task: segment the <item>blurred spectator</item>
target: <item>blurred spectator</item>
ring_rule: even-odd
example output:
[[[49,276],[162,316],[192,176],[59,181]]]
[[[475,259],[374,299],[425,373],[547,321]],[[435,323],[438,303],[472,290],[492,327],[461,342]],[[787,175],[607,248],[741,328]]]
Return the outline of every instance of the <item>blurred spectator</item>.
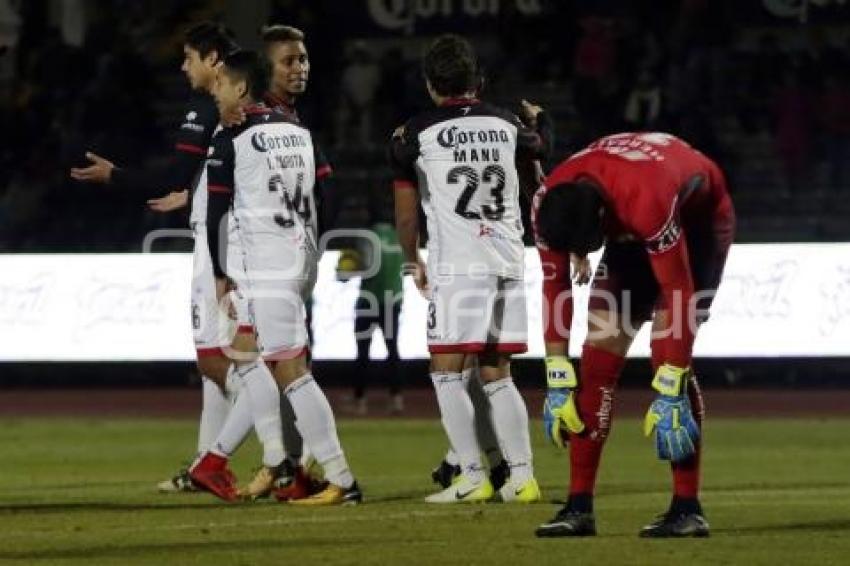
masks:
[[[819,99],[818,106],[823,134],[822,142],[828,166],[829,180],[831,187],[843,192],[848,190],[850,183],[850,84],[848,78],[847,71],[826,76],[824,90]]]
[[[621,116],[622,110],[618,95],[619,83],[616,73],[618,56],[615,26],[612,20],[595,17],[586,17],[580,21],[582,35],[577,44],[574,65],[574,92],[576,109],[583,122],[585,138],[595,138],[618,129],[611,121],[611,116]]]
[[[401,48],[393,48],[386,51],[381,58],[380,63],[381,70],[380,75],[380,85],[377,91],[375,101],[380,110],[376,126],[379,133],[379,137],[391,131],[401,123],[413,110],[409,108],[408,95],[406,87],[406,75],[409,65],[405,60]]]
[[[746,69],[742,69],[736,76],[745,77],[740,83],[742,87],[737,94],[736,105],[738,121],[746,132],[753,133],[763,132],[769,129],[771,114],[771,108],[763,102],[774,99],[777,90],[780,85],[780,80],[789,64],[788,56],[780,49],[777,37],[772,34],[765,34],[759,37],[755,50],[749,58],[749,64]]]
[[[379,248],[362,238],[359,243],[363,269],[377,269],[375,274],[361,280],[360,293],[355,309],[355,335],[357,343],[357,368],[354,381],[354,400],[357,413],[363,415],[368,413],[368,404],[366,391],[371,378],[373,366],[368,355],[375,329],[380,328],[388,353],[386,361],[380,365],[380,372],[389,390],[390,398],[389,413],[398,414],[403,411],[403,402],[397,369],[399,359],[398,345],[399,318],[402,305],[402,272],[403,259],[396,232],[389,215],[383,210],[387,206],[373,205],[369,208],[373,222],[370,229],[379,242]],[[374,199],[382,204],[386,199]]]
[[[782,76],[782,85],[777,92],[773,107],[775,140],[777,151],[785,171],[786,183],[789,190],[794,193],[805,187],[811,172],[812,128],[812,109],[810,95],[805,86],[801,83],[798,70],[794,68],[788,68]]]
[[[7,99],[10,93],[11,82],[14,77],[15,68],[14,63],[14,50],[18,42],[21,21],[19,15],[11,6],[9,0],[0,0],[0,106],[2,106],[3,100]]]
[[[339,108],[336,140],[338,144],[353,142],[359,145],[373,145],[375,141],[372,136],[374,104],[381,78],[381,70],[371,53],[363,42],[357,42],[352,47],[351,60],[343,72],[341,79],[341,93],[342,97]],[[354,135],[347,135],[350,130]]]
[[[641,70],[635,85],[629,95],[625,106],[624,119],[628,128],[634,131],[656,130],[661,117],[662,105],[662,97],[661,88],[652,72],[648,70]]]

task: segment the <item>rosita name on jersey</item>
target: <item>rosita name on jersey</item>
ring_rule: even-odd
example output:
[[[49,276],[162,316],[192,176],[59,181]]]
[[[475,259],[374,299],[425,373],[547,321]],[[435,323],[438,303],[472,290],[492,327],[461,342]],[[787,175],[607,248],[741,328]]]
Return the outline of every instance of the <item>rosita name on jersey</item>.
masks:
[[[272,154],[265,157],[270,170],[280,169],[301,168],[305,168],[306,164],[301,154]]]

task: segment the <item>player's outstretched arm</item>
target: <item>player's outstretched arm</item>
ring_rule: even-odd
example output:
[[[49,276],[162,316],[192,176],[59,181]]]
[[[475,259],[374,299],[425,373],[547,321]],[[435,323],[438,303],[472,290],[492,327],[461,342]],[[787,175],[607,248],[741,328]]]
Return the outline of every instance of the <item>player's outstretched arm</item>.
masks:
[[[174,211],[187,206],[189,201],[188,190],[183,190],[173,191],[162,197],[147,200],[147,204],[151,211],[166,213]]]
[[[70,173],[71,178],[78,181],[102,184],[108,184],[112,181],[113,172],[116,168],[114,163],[98,155],[91,152],[86,152],[85,157],[92,163],[89,166],[77,168],[71,168]]]

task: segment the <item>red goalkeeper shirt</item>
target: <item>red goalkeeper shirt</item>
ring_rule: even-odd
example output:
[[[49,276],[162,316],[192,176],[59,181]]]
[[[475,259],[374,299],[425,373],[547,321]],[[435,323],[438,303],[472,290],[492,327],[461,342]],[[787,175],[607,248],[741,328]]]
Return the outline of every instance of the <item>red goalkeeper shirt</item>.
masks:
[[[664,133],[625,133],[602,138],[560,164],[550,174],[534,199],[533,218],[544,193],[556,185],[569,182],[586,181],[599,187],[606,204],[606,233],[608,240],[637,239],[645,244],[661,295],[661,307],[670,309],[675,318],[687,313],[695,289],[685,235],[685,230],[706,228],[715,232],[722,231],[733,222],[734,215],[723,174],[714,162],[679,139]],[[544,266],[544,295],[551,310],[559,293],[570,288],[569,254],[548,250],[538,237],[537,243]],[[677,324],[682,329],[670,333],[658,346],[662,348],[667,362],[683,368],[690,365],[694,336],[692,324]],[[552,329],[546,328],[547,341],[553,339]]]

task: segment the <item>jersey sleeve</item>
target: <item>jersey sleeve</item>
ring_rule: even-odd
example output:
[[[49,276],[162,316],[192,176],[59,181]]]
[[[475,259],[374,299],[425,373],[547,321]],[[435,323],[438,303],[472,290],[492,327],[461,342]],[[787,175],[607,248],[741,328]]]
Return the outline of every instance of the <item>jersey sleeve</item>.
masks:
[[[655,358],[679,367],[690,367],[695,336],[695,318],[690,311],[694,290],[694,283],[689,258],[687,243],[678,216],[678,212],[674,209],[662,229],[645,241],[652,269],[660,288],[661,302],[660,307],[669,313],[668,328],[664,329],[663,339],[653,340],[653,350],[661,349],[657,352],[653,352]]]
[[[224,267],[225,263],[227,238],[227,212],[231,204],[234,190],[234,179],[235,155],[231,134],[226,130],[221,130],[213,139],[209,156],[207,160],[208,194],[207,219],[207,233],[209,249],[212,261],[213,271],[217,277],[225,277]]]
[[[409,122],[394,131],[388,150],[388,157],[393,173],[393,189],[415,189],[417,185],[417,178],[415,165],[420,153],[418,142]]]
[[[175,151],[206,157],[208,147],[218,122],[218,113],[208,100],[201,99],[189,106],[178,129],[175,145]]]
[[[542,292],[543,296],[542,307],[542,318],[544,326],[544,342],[568,342],[570,333],[574,309],[572,294],[572,282],[570,276],[570,259],[568,253],[549,249],[538,236],[536,219],[540,204],[548,188],[544,186],[538,189],[532,200],[531,217],[533,234],[540,258],[543,275]]]
[[[177,133],[176,143],[170,156],[158,165],[145,168],[118,168],[113,172],[112,183],[119,187],[143,191],[151,196],[174,190],[191,189],[206,156],[208,145],[218,121],[218,116],[212,103],[199,98],[189,105]]]
[[[569,342],[574,307],[572,293],[572,282],[570,276],[570,259],[568,253],[550,250],[542,247],[538,247],[543,275],[542,295],[543,293],[542,310],[545,342]]]

